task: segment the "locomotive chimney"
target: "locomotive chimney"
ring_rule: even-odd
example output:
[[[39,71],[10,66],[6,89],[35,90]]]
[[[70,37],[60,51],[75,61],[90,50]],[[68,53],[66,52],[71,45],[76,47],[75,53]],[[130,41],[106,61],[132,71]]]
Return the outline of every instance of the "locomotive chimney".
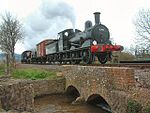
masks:
[[[100,24],[100,12],[96,12],[94,13],[95,17],[95,24]]]

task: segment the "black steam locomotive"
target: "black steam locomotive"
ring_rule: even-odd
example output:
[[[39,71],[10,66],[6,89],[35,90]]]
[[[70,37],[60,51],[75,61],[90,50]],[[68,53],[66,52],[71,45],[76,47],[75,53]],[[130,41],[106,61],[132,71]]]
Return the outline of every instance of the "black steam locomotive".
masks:
[[[94,24],[93,26],[91,21],[86,21],[85,24],[85,29],[82,33],[80,30],[76,29],[67,29],[63,31],[58,33],[58,40],[47,40],[37,45],[37,50],[36,52],[28,51],[23,52],[21,61],[24,63],[53,63],[57,62],[62,63],[66,63],[68,62],[72,64],[79,64],[81,61],[87,64],[91,64],[95,59],[95,57],[97,57],[100,63],[103,64],[107,62],[109,60],[111,60],[113,50],[114,51],[119,51],[123,50],[123,47],[119,45],[112,45],[111,41],[110,40],[110,34],[108,28],[104,25],[100,23],[100,15],[99,11],[94,13],[95,17],[95,26]]]

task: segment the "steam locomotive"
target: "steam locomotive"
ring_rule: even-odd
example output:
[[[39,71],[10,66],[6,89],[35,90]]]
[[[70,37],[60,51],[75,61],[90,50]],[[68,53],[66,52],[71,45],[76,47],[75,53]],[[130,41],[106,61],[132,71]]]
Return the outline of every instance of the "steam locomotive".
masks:
[[[120,45],[112,45],[111,41],[110,40],[110,34],[108,28],[104,25],[100,23],[100,15],[99,11],[94,13],[95,17],[95,26],[94,24],[93,26],[91,21],[86,21],[85,24],[85,29],[83,32],[77,29],[67,29],[58,33],[58,39],[54,40],[48,39],[50,40],[45,40],[38,44],[37,45],[37,50],[34,52],[29,50],[22,53],[22,57],[21,62],[24,63],[56,63],[54,62],[64,63],[79,64],[81,61],[87,64],[91,64],[95,60],[96,56],[98,60],[101,64],[105,64],[107,61],[111,60],[113,50],[114,51],[122,51],[123,47]]]

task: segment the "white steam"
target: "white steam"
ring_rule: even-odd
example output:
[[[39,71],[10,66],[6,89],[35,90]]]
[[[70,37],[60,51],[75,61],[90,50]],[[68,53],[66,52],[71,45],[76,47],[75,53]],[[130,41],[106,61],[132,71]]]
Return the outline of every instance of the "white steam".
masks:
[[[74,28],[75,26],[75,15],[73,11],[73,8],[66,3],[64,2],[60,2],[56,4],[57,3],[51,3],[51,6],[50,3],[46,3],[44,2],[41,8],[41,10],[42,14],[46,17],[45,18],[49,19],[58,18],[61,20],[62,18],[66,18],[66,19],[70,20],[73,26]]]
[[[59,32],[66,29],[71,28],[75,28],[75,14],[73,8],[66,3],[62,1],[54,0],[46,1],[44,0],[41,4],[41,5],[38,10],[29,16],[27,17],[25,25],[26,36],[24,44],[26,50],[27,49],[35,48],[37,43],[38,43],[43,40],[50,38],[52,39],[56,38],[58,32]]]

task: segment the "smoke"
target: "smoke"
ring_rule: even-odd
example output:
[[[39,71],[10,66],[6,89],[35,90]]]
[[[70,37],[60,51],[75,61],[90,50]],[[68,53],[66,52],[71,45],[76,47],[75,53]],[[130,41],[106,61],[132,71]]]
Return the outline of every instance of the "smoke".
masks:
[[[48,2],[46,3],[44,2],[41,8],[41,10],[42,14],[46,17],[45,18],[49,19],[58,18],[61,20],[62,18],[66,18],[66,19],[70,20],[74,28],[75,26],[75,15],[73,11],[73,8],[66,3],[64,2],[60,2],[56,3],[54,2],[48,3]],[[51,3],[51,7],[50,5]]]
[[[26,21],[24,27],[25,27],[26,37],[24,43],[25,49],[28,49],[35,48],[37,43],[38,43],[41,41],[50,38],[48,39],[52,39],[56,38],[58,32],[59,32],[66,29],[71,28],[75,28],[75,14],[73,8],[68,4],[62,1],[54,0],[47,1],[49,0],[43,0],[41,3],[40,7],[32,14],[26,18]]]

